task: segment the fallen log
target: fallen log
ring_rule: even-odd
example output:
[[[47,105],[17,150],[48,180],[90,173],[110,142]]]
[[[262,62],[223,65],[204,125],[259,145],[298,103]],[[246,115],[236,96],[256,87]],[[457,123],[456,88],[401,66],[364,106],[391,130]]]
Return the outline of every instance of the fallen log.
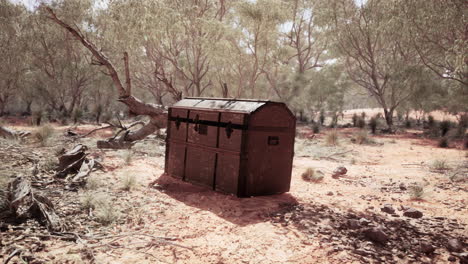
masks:
[[[15,131],[11,129],[1,126],[0,127],[0,137],[7,139],[14,139],[23,138],[29,136],[31,133],[28,131]]]
[[[63,228],[63,223],[55,212],[52,204],[49,199],[39,194],[35,193],[31,187],[30,181],[25,177],[17,177],[14,181],[9,184],[9,194],[10,212],[14,215],[16,219],[25,219],[34,218],[47,227],[51,231],[61,231]]]
[[[102,149],[129,149],[137,142],[123,141],[109,139],[107,140],[101,140],[97,141],[97,148]]]
[[[76,172],[80,170],[81,166],[87,155],[85,152],[87,149],[86,145],[78,144],[71,150],[65,153],[59,157],[58,173],[55,175],[58,177],[64,178],[65,177],[70,173],[72,173]]]

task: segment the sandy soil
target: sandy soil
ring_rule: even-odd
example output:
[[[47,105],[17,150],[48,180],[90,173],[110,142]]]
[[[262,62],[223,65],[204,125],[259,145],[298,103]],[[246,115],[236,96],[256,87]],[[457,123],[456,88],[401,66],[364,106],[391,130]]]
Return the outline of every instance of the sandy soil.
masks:
[[[347,218],[347,214],[376,215],[385,221],[401,220],[415,226],[432,231],[425,221],[437,217],[447,222],[457,222],[456,226],[446,231],[452,235],[467,243],[468,233],[465,227],[468,223],[468,186],[466,181],[454,183],[449,180],[450,171],[467,161],[467,152],[459,149],[443,149],[435,147],[435,142],[398,135],[372,136],[374,143],[361,145],[351,143],[350,138],[356,129],[340,129],[340,143],[336,146],[326,146],[324,142],[325,131],[311,138],[303,137],[297,139],[290,193],[265,197],[239,198],[192,185],[169,177],[164,174],[164,142],[158,139],[149,139],[136,144],[130,165],[124,162],[125,151],[102,151],[91,148],[92,155],[99,157],[108,172],[96,172],[93,177],[99,178],[100,186],[95,192],[109,193],[120,220],[108,226],[97,224],[92,214],[85,214],[75,231],[83,235],[83,240],[76,243],[52,239],[45,241],[46,249],[36,254],[51,263],[368,263],[381,262],[410,263],[447,263],[449,255],[445,248],[436,245],[435,254],[424,256],[412,256],[412,252],[399,256],[365,257],[346,247],[340,248],[342,237],[321,231],[310,232],[304,226],[308,219],[299,219],[296,213],[289,213],[285,208],[300,206],[314,208],[311,216],[321,218],[321,225],[336,218]],[[300,176],[309,166],[326,174],[324,180],[319,183],[306,182]],[[409,188],[413,184],[423,184],[425,192],[424,201],[410,200]],[[405,218],[398,209],[402,206],[416,208],[425,215],[420,219]],[[136,189],[128,192],[121,189],[122,176],[134,175],[138,183]],[[441,172],[431,170],[431,164],[436,160],[444,160],[453,169]],[[347,167],[348,173],[337,180],[331,177],[332,171],[339,166]],[[387,215],[379,209],[385,204],[391,204],[397,211],[398,217]],[[309,128],[300,126],[299,130],[304,134],[310,133]],[[96,138],[82,140],[91,147]],[[109,132],[101,132],[96,137],[107,137]],[[87,131],[92,127],[82,126],[79,131]],[[79,197],[83,192],[72,194]],[[65,208],[71,204],[60,204]]]

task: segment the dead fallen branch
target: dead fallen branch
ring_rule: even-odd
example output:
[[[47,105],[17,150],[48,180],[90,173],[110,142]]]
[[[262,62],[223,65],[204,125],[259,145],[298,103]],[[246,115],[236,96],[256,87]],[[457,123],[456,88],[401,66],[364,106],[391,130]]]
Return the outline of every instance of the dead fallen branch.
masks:
[[[88,148],[84,145],[78,144],[71,150],[60,156],[59,159],[58,172],[55,176],[63,178],[70,173],[72,173],[76,172],[80,170],[81,166],[87,155],[85,152]]]
[[[50,231],[61,231],[63,228],[63,224],[57,214],[56,214],[52,204],[49,199],[39,194],[35,193],[31,187],[31,182],[25,177],[18,177],[9,184],[8,192],[9,192],[8,198],[10,207],[10,213],[12,213],[16,219],[25,219],[34,218],[45,225]]]
[[[0,137],[7,139],[14,139],[23,138],[29,136],[31,133],[28,131],[15,131],[11,129],[4,127],[0,126]]]

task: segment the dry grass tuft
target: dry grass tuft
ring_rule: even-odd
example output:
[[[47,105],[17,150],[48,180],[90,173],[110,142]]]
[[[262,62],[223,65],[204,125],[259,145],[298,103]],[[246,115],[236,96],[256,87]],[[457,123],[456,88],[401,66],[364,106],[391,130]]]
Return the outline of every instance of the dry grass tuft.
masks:
[[[34,136],[42,146],[46,146],[51,137],[54,135],[55,131],[55,130],[51,125],[47,124],[45,124],[40,127],[35,131]]]
[[[310,167],[303,172],[301,176],[304,181],[317,183],[323,180],[324,177],[322,172],[317,170],[317,171]]]
[[[425,188],[423,185],[419,184],[417,185],[411,186],[409,187],[409,191],[410,199],[413,200],[420,200],[418,201],[424,200],[424,199],[426,195]]]
[[[335,146],[338,145],[339,141],[339,135],[336,129],[326,134],[325,140],[327,145],[331,146],[331,145]]]
[[[431,170],[440,171],[449,170],[450,168],[446,161],[441,159],[436,159],[431,163],[430,168]]]
[[[130,191],[136,188],[137,186],[137,181],[135,176],[129,172],[125,172],[121,180],[121,189],[126,191]]]

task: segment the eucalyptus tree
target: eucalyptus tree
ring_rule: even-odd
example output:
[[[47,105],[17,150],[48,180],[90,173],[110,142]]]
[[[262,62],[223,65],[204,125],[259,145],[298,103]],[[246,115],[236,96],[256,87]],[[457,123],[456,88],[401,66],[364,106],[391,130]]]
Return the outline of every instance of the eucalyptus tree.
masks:
[[[405,21],[405,29],[411,32],[412,39],[412,44],[416,50],[423,64],[435,73],[442,78],[456,81],[464,85],[465,89],[468,89],[468,44],[467,27],[468,21],[467,10],[468,6],[466,1],[462,0],[438,1],[427,1],[421,0],[409,1],[403,1],[399,0],[395,2],[401,9],[404,16],[400,17]]]
[[[29,48],[31,52],[33,71],[35,74],[35,86],[45,105],[40,108],[46,107],[65,116],[70,116],[75,109],[80,107],[85,94],[94,80],[96,71],[91,64],[91,56],[84,54],[84,50],[82,46],[75,42],[70,33],[62,30],[46,17],[43,9],[39,9],[36,13],[30,15],[29,20],[30,25],[29,34],[29,38],[36,40],[29,43]],[[79,24],[86,24],[86,16],[90,15],[90,10],[92,7],[92,1],[66,1],[56,7],[60,12],[67,13],[69,19],[75,20]]]
[[[11,4],[8,0],[0,0],[0,29],[0,56],[2,59],[2,63],[0,63],[0,117],[4,114],[6,107],[11,101],[15,95],[19,94],[20,89],[19,85],[21,81],[28,69],[27,63],[26,44],[28,40],[25,37],[24,30],[27,26],[25,22],[27,11],[21,6]]]
[[[345,60],[347,73],[354,82],[365,89],[377,102],[383,109],[385,118],[388,128],[392,131],[393,121],[393,115],[396,108],[411,97],[415,91],[415,85],[411,85],[413,82],[415,70],[419,64],[416,51],[409,45],[411,37],[409,33],[401,30],[403,22],[394,16],[399,12],[392,1],[374,0],[367,0],[363,6],[357,6],[353,0],[335,0],[331,5],[331,16],[332,35],[335,47]]]

